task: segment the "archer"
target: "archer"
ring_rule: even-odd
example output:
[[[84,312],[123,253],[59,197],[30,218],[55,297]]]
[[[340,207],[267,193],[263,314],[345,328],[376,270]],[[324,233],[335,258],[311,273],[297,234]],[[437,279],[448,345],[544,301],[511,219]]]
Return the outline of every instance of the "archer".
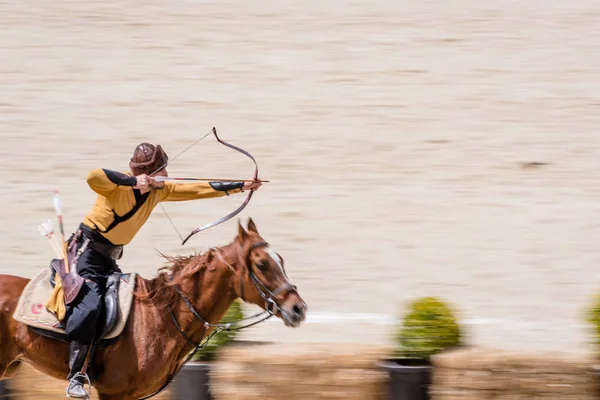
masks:
[[[103,329],[100,317],[103,311],[105,290],[108,276],[121,271],[116,261],[122,257],[123,249],[134,237],[144,224],[157,204],[166,201],[182,201],[220,197],[249,190],[253,192],[262,185],[259,181],[198,182],[182,184],[169,181],[157,181],[154,176],[168,177],[167,169],[168,157],[160,145],[142,143],[136,147],[129,164],[130,172],[124,173],[103,169],[97,169],[90,172],[87,177],[87,183],[98,195],[92,209],[85,217],[77,230],[69,240],[69,244],[76,246],[81,252],[76,260],[76,272],[85,279],[77,298],[63,309],[66,333],[71,341],[67,395],[76,398],[88,398],[80,372],[87,358],[89,362],[95,341]]]

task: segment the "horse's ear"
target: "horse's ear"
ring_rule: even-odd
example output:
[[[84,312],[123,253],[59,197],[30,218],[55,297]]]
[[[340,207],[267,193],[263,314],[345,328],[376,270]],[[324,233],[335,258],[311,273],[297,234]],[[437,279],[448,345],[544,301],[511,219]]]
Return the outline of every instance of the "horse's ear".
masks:
[[[250,216],[248,223],[248,231],[253,232],[258,234],[258,231],[256,226],[252,218]]]
[[[248,235],[247,231],[246,231],[242,225],[240,220],[238,218],[238,237],[240,240],[240,241],[244,242]]]

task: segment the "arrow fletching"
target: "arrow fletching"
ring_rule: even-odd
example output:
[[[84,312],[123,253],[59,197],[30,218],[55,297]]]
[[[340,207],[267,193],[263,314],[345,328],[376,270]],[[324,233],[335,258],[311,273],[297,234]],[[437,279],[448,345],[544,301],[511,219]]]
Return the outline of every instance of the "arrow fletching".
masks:
[[[60,194],[57,190],[55,193],[54,191],[53,204],[56,211],[57,215],[62,215],[62,202],[60,196]]]
[[[50,235],[54,233],[54,228],[52,223],[51,220],[47,220],[49,221],[43,223],[38,226],[38,230],[42,236],[46,236]]]
[[[43,226],[44,225],[39,225],[37,229],[41,236],[48,236],[49,234]]]

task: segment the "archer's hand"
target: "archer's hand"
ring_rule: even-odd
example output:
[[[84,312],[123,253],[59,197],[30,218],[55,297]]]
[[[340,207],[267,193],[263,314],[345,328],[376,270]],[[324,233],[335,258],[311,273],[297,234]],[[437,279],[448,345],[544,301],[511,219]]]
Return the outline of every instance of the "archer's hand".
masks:
[[[133,189],[145,190],[149,189],[148,188],[148,183],[149,185],[148,178],[149,178],[146,174],[136,175],[136,184]]]
[[[244,183],[243,190],[254,190],[252,191],[258,190],[258,189],[262,184],[261,182],[249,181],[245,182]]]
[[[134,189],[139,189],[142,191],[147,191],[152,188],[156,188],[160,185],[159,184],[155,179],[145,174],[143,174],[136,176],[136,178],[137,182],[135,187],[134,185]]]

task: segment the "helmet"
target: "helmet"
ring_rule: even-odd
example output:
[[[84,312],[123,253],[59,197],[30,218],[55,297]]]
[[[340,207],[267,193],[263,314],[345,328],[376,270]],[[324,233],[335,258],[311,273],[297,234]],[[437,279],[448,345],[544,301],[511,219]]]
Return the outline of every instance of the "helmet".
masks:
[[[151,174],[159,171],[166,167],[168,162],[168,157],[160,145],[155,146],[155,145],[148,143],[142,143],[137,146],[131,159],[129,164],[131,171],[134,175],[147,174]]]

